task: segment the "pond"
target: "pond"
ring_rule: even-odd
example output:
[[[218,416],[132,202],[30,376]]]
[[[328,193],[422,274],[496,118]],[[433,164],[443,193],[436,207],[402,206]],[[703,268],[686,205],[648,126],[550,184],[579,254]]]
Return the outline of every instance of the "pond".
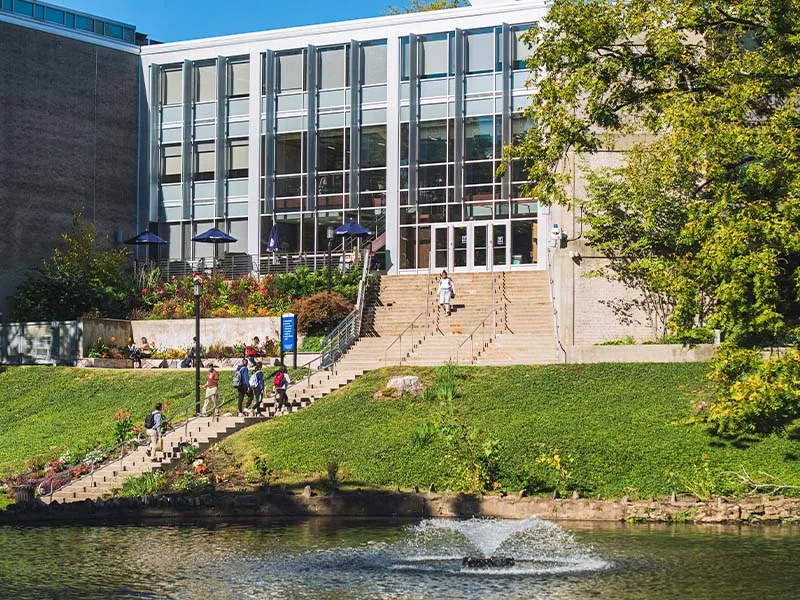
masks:
[[[360,521],[315,518],[310,520],[128,525],[0,526],[0,598],[31,599],[167,598],[174,599],[278,599],[455,598],[542,599],[553,600],[686,598],[724,600],[770,599],[796,597],[800,588],[800,528],[791,526],[760,527],[554,523],[532,518],[521,521],[484,520]],[[513,565],[464,567],[462,558],[492,556],[513,559]]]

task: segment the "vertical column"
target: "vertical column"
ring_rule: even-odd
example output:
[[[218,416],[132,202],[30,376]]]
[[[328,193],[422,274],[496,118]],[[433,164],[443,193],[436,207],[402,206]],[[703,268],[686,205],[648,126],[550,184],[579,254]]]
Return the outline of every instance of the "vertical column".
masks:
[[[307,171],[307,207],[308,211],[316,210],[317,200],[316,177],[316,141],[317,85],[316,48],[309,44],[306,55],[307,121],[307,144],[306,149]]]
[[[511,143],[511,34],[510,26],[507,23],[503,23],[501,45],[502,55],[501,59],[502,77],[502,143],[504,147]],[[506,169],[501,181],[501,198],[510,200],[511,190],[511,169]]]
[[[149,221],[154,222],[159,221],[159,177],[160,157],[159,142],[161,93],[160,88],[161,71],[159,65],[150,65],[150,94],[150,110],[149,145],[149,166],[148,170],[149,186]]]
[[[418,58],[417,35],[409,34],[409,136],[408,169],[409,200],[411,205],[418,206],[418,175],[417,171],[418,159],[418,125],[419,103]]]
[[[350,131],[349,204],[350,209],[357,209],[359,205],[359,193],[360,189],[359,180],[360,158],[360,83],[361,64],[359,43],[354,40],[350,42],[350,71],[349,75],[350,81],[350,118],[349,123]]]
[[[390,273],[396,274],[398,270],[399,232],[399,189],[400,155],[399,149],[400,139],[400,112],[401,50],[400,38],[394,36],[387,39],[387,142],[386,146],[387,158],[386,223],[386,252],[387,262],[386,267]]]
[[[192,206],[192,171],[193,149],[192,139],[193,121],[193,70],[191,61],[185,60],[182,67],[183,85],[183,134],[182,157],[182,184],[183,220],[191,220],[193,215]],[[182,257],[186,259],[191,257]]]
[[[265,203],[263,212],[274,215],[274,170],[275,116],[275,60],[273,51],[267,51],[263,58],[265,62],[263,71],[265,96],[264,101],[264,121],[263,132],[265,136],[264,164],[263,169],[265,176]]]
[[[225,145],[227,114],[226,106],[227,86],[227,59],[219,55],[216,60],[216,113],[215,136],[215,215],[216,219],[223,219],[227,216],[226,203],[226,174]]]
[[[272,67],[272,51],[267,52],[265,65],[266,71],[262,65],[264,55],[255,51],[250,53],[249,60],[248,156],[248,243],[247,252],[257,260],[261,255],[261,214],[265,209],[261,202],[261,171],[264,166],[267,204],[270,208],[265,212],[271,212],[271,199],[272,140],[274,120],[271,116],[271,109],[273,97],[271,80]],[[262,106],[262,90],[266,90],[266,120],[263,133],[267,136],[263,166],[261,161]],[[262,84],[262,77],[266,78]]]
[[[463,175],[464,133],[464,79],[465,59],[464,54],[465,46],[464,35],[462,29],[455,29],[455,49],[454,122],[454,202],[463,203]]]

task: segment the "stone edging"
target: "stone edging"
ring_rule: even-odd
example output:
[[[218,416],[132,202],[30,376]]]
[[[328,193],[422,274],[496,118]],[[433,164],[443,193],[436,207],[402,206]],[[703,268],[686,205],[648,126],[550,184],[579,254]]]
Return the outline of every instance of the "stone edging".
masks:
[[[313,496],[307,487],[303,493],[297,494],[278,489],[257,493],[224,493],[194,497],[176,495],[136,498],[117,498],[76,503],[47,505],[39,500],[10,506],[0,513],[0,522],[123,519],[215,518],[227,519],[269,517],[299,517],[316,516],[392,518],[459,517],[490,517],[515,519],[533,516],[553,520],[640,522],[743,523],[800,523],[800,498],[758,496],[734,500],[719,497],[707,503],[692,499],[640,501],[575,499],[554,499],[534,497],[368,491],[352,491]]]

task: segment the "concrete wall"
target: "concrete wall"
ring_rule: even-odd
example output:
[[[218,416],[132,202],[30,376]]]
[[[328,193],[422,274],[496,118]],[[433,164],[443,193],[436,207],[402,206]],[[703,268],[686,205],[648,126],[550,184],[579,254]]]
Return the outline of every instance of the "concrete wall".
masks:
[[[140,63],[137,55],[0,21],[0,198],[4,227],[0,243],[0,311],[7,312],[7,299],[60,241],[60,235],[71,228],[73,212],[79,211],[96,225],[98,234],[123,240],[135,234],[137,227],[137,124]]]
[[[580,199],[585,198],[585,174],[591,170],[618,166],[624,158],[624,150],[637,140],[633,138],[621,141],[617,150],[599,152],[593,156],[570,157],[564,167],[572,176],[572,186],[568,194],[576,200],[577,209],[573,211],[563,207],[551,207],[550,222],[559,224],[568,237],[567,248],[548,249],[551,274],[554,282],[555,306],[557,310],[559,339],[564,347],[587,345],[632,336],[638,341],[654,340],[663,334],[663,324],[641,307],[641,297],[638,292],[597,274],[609,261],[587,244],[585,236],[587,228],[581,224]],[[570,251],[578,252],[581,258],[577,260],[569,256]]]
[[[250,341],[256,335],[261,341],[267,336],[274,339],[280,337],[280,317],[201,319],[200,326],[201,330],[200,339],[202,346],[206,347],[217,344],[228,345]],[[143,336],[158,348],[187,348],[191,346],[195,331],[195,321],[191,319],[178,319],[174,320],[144,320],[131,322],[133,337],[138,343]]]
[[[80,340],[79,347],[79,359],[87,356],[91,346],[101,339],[108,345],[115,345],[122,348],[126,346],[131,336],[131,326],[130,321],[124,320],[84,318],[79,321]]]
[[[597,363],[610,362],[633,363],[667,363],[709,361],[713,358],[717,346],[710,344],[703,344],[690,348],[677,344],[654,344],[646,345],[597,346],[595,345],[566,347],[567,356],[566,363]]]

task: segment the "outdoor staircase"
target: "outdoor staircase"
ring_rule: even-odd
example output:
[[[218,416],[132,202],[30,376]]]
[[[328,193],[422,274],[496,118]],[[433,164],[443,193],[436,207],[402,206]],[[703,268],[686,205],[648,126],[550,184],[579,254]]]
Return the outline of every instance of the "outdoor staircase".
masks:
[[[91,473],[73,481],[53,492],[52,497],[47,493],[40,498],[46,502],[57,501],[61,503],[78,502],[88,499],[94,500],[113,495],[127,479],[158,470],[176,468],[180,465],[184,446],[191,445],[202,451],[243,428],[277,416],[274,400],[271,396],[265,399],[266,405],[265,417],[246,416],[242,417],[226,414],[215,417],[193,417],[163,435],[163,453],[159,453],[162,462],[153,462],[147,454],[147,446],[142,446],[111,462],[101,465]],[[346,385],[365,372],[366,368],[336,364],[332,369],[317,372],[296,382],[286,391],[290,406],[287,412],[295,412],[311,404],[329,393]]]

